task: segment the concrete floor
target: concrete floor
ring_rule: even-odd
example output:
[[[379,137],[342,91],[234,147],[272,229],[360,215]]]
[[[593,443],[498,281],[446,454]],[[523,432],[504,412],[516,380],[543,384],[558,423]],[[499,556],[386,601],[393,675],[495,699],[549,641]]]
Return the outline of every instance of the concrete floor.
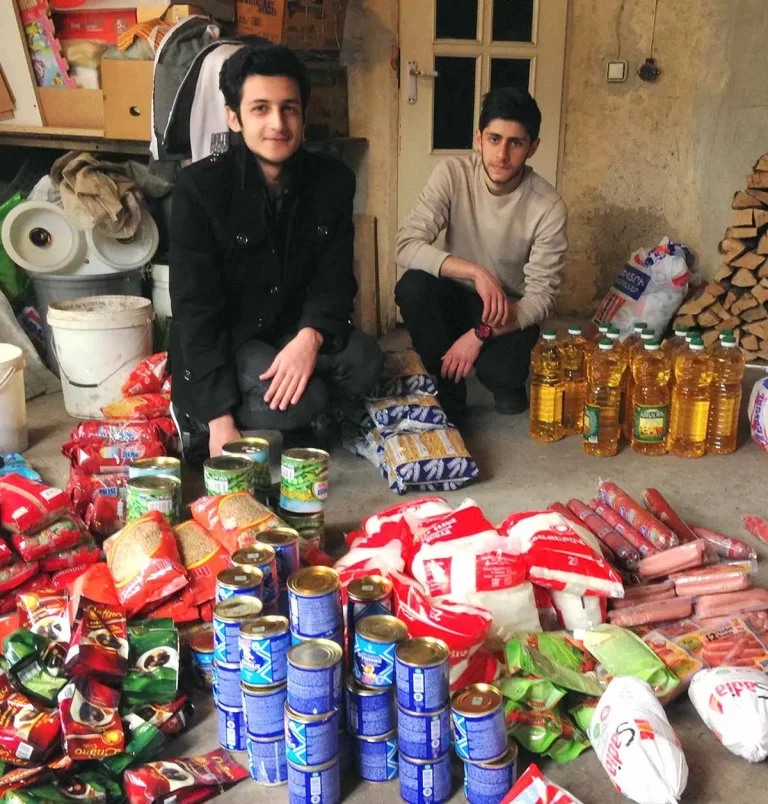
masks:
[[[749,540],[740,526],[740,516],[746,512],[768,516],[765,480],[768,456],[749,440],[744,426],[742,447],[732,456],[686,461],[672,457],[640,458],[625,446],[616,458],[601,460],[584,456],[578,437],[547,446],[528,439],[526,416],[502,417],[493,411],[491,397],[473,380],[470,385],[471,422],[464,435],[481,471],[481,481],[465,491],[446,495],[454,505],[469,495],[477,501],[492,522],[499,523],[509,512],[536,508],[575,497],[585,500],[594,495],[599,479],[611,479],[637,497],[648,485],[658,488],[687,520]],[[768,764],[751,765],[726,751],[702,723],[686,698],[673,703],[667,713],[681,740],[689,767],[689,783],[682,801],[700,804],[743,804],[764,800],[756,791],[768,789]],[[332,453],[327,521],[331,547],[340,548],[345,531],[359,526],[360,517],[398,501],[371,465],[338,449]],[[58,450],[74,422],[65,415],[61,395],[50,395],[29,402],[30,448],[26,456],[50,483],[65,484],[69,468]],[[606,804],[625,800],[614,790],[592,750],[563,767],[547,760],[540,764],[546,773],[586,804]],[[181,756],[209,751],[217,747],[215,719],[210,700],[199,700],[198,720],[190,731],[173,742],[168,756]],[[286,788],[263,788],[248,779],[220,797],[229,804],[256,804],[287,801]],[[348,780],[348,804],[377,804],[386,796],[398,800],[397,782],[381,786]],[[456,762],[452,802],[464,801],[460,763]],[[762,374],[752,373],[745,384],[745,393]],[[763,566],[758,583],[768,587],[768,573]],[[768,557],[766,545],[755,545],[763,561]]]

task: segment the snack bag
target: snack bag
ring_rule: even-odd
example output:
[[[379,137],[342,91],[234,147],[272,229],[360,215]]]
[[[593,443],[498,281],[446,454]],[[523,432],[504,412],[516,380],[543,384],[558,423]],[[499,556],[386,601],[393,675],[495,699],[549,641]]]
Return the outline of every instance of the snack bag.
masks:
[[[149,420],[123,420],[107,421],[97,420],[81,422],[73,428],[70,434],[70,441],[82,446],[86,444],[98,447],[118,443],[161,441],[166,442],[176,435],[176,429],[171,417],[162,417]]]
[[[264,531],[286,526],[284,522],[263,505],[254,499],[249,492],[244,491],[221,495],[201,497],[190,505],[190,510],[194,519],[231,554],[242,548],[249,546],[258,540],[258,534]]]
[[[14,554],[8,546],[4,539],[0,537],[0,567],[4,566],[12,562],[15,558]]]
[[[170,394],[150,393],[141,395],[126,397],[104,406],[101,411],[107,419],[138,419],[147,420],[169,416],[170,404]]]
[[[102,552],[92,537],[88,534],[79,544],[64,550],[50,554],[40,559],[40,568],[46,572],[54,572],[79,566],[93,564],[103,560]]]
[[[40,764],[59,744],[60,723],[57,710],[45,711],[12,688],[6,674],[0,671],[0,760],[9,764],[30,767]]]
[[[427,371],[417,353],[412,348],[402,351],[387,351],[384,355],[384,364],[381,381],[372,397],[374,399],[383,399],[389,397],[400,397],[413,394],[436,396],[437,390],[434,378]]]
[[[12,472],[0,479],[0,525],[13,533],[27,533],[34,532],[64,516],[69,510],[69,498],[63,490],[33,481]]]
[[[121,472],[112,472],[97,474],[90,474],[72,466],[66,490],[70,498],[73,507],[78,516],[84,517],[89,504],[93,502],[99,494],[118,498],[128,479],[127,473]]]
[[[548,780],[536,765],[531,763],[504,798],[501,804],[580,804],[582,803],[562,788]]]
[[[16,610],[17,606],[18,596],[22,594],[52,591],[55,588],[51,577],[47,574],[37,574],[13,589],[12,592],[4,596],[0,596],[0,616]],[[2,570],[0,570],[0,575],[2,574]]]
[[[20,616],[21,626],[48,639],[68,647],[71,639],[71,630],[68,611],[68,596],[66,590],[59,590],[43,593],[26,593],[17,595],[17,605]]]
[[[81,444],[71,442],[62,446],[62,452],[70,459],[72,466],[90,474],[94,474],[106,472],[115,467],[127,466],[138,459],[166,456],[166,446],[158,440],[151,441],[110,443],[100,446],[95,446],[89,443]]]
[[[614,678],[602,697],[590,725],[588,734],[600,761],[617,790],[638,804],[670,804],[682,796],[688,780],[688,767],[677,736],[668,721],[661,705],[646,682],[636,677]]]
[[[125,525],[125,502],[122,494],[117,495],[109,494],[96,494],[92,503],[87,505],[84,517],[85,525],[94,536],[102,538],[112,536]]]
[[[189,588],[194,604],[199,605],[214,599],[215,593],[216,578],[221,571],[232,566],[232,562],[226,550],[215,540],[211,537],[203,527],[192,519],[173,527],[182,563],[189,574]]]
[[[126,716],[132,712],[157,729],[165,736],[173,736],[181,733],[188,727],[191,716],[194,712],[194,708],[186,696],[181,696],[169,704],[148,703],[127,709]]]
[[[106,775],[95,770],[85,770],[75,775],[68,775],[60,781],[43,784],[35,784],[23,789],[16,789],[6,793],[0,801],[6,804],[52,804],[59,802],[69,802],[83,800],[102,802],[114,801],[119,800],[122,793],[119,783]]]
[[[505,647],[505,657],[507,669],[511,675],[520,675],[548,680],[557,687],[592,696],[601,696],[605,688],[591,672],[581,672],[566,665],[562,665],[529,645],[517,639],[511,639]],[[500,681],[500,688],[504,691],[505,678]]]
[[[181,561],[172,528],[162,514],[156,511],[151,511],[130,522],[118,533],[105,542],[108,566],[113,577],[119,598],[129,618],[148,605],[161,601],[188,584],[187,573]]]
[[[168,356],[167,352],[160,352],[143,359],[131,372],[121,388],[122,395],[126,397],[161,392]]]
[[[94,679],[79,675],[62,689],[58,698],[64,749],[73,760],[100,759],[121,753],[125,745],[125,738],[121,720],[118,713],[120,692],[112,689]]]
[[[126,705],[131,706],[147,702],[158,703],[171,703],[177,696],[179,669],[179,636],[172,619],[146,621],[133,621],[128,629],[129,651],[129,661],[128,672],[123,684],[123,701]]]
[[[124,715],[122,720],[126,744],[122,754],[107,758],[102,761],[113,775],[121,775],[127,767],[150,761],[157,756],[167,741],[165,736],[154,726],[150,724],[134,713],[129,713]]]
[[[761,671],[754,668],[722,667],[698,672],[690,685],[689,696],[696,710],[706,725],[729,751],[751,762],[761,762],[768,757],[768,677]]]
[[[435,396],[423,395],[417,395],[383,398],[366,401],[366,410],[377,428],[393,433],[406,432],[418,432],[445,427],[449,425],[446,415]]]
[[[0,567],[0,595],[5,595],[15,589],[19,588],[26,582],[33,578],[39,572],[39,564],[37,561],[25,562],[19,559]],[[11,610],[15,607],[15,596],[11,596],[13,602]]]
[[[58,552],[76,545],[83,541],[87,536],[84,524],[79,519],[72,515],[68,515],[32,534],[13,533],[10,538],[15,549],[25,561],[31,561],[39,559],[51,553]]]
[[[57,694],[67,681],[63,673],[64,658],[66,650],[62,645],[39,634],[36,634],[25,628],[18,628],[3,639],[3,651],[8,679],[13,687],[31,700],[50,708],[55,707]]]

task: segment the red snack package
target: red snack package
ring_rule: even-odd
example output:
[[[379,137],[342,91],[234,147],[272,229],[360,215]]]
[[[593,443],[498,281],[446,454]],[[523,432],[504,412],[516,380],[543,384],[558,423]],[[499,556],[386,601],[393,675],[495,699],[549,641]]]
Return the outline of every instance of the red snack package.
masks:
[[[82,565],[95,564],[103,559],[102,552],[91,536],[87,536],[81,543],[67,549],[46,556],[40,560],[41,570],[48,572],[53,572]]]
[[[198,607],[194,601],[194,597],[189,587],[185,587],[156,606],[143,611],[136,617],[140,619],[159,619],[168,618],[173,619],[176,623],[191,622],[198,619],[199,615]]]
[[[173,530],[165,518],[158,511],[151,511],[126,525],[105,543],[108,565],[114,579],[119,599],[126,609],[126,613],[129,618],[141,610],[170,596],[188,584],[187,572],[182,564]]]
[[[144,420],[108,421],[95,420],[82,422],[73,428],[70,434],[70,443],[81,445],[88,444],[99,447],[109,444],[122,443],[144,443],[163,439],[166,434],[164,428],[159,425],[159,420],[148,421]]]
[[[230,757],[224,749],[220,748],[204,755],[165,761],[154,762],[128,769],[124,777],[124,791],[130,804],[149,804],[167,801],[172,797],[176,804],[187,804],[204,800],[196,795],[208,791],[212,797],[218,793],[221,787],[231,785],[248,777],[248,772]]]
[[[79,676],[62,688],[58,696],[59,709],[64,749],[72,760],[102,759],[122,752],[125,746],[125,738],[121,719],[118,710],[120,693],[94,679],[83,676]]]
[[[121,388],[122,395],[126,397],[161,392],[168,357],[167,352],[160,352],[143,359],[131,372]]]
[[[32,534],[13,533],[10,538],[15,549],[25,561],[31,561],[39,559],[46,555],[70,548],[84,540],[87,536],[84,524],[77,518],[72,515],[68,515]]]
[[[182,733],[189,725],[189,720],[194,712],[194,708],[186,696],[181,696],[168,704],[143,704],[130,711],[159,730],[166,736],[172,736]]]
[[[40,564],[36,561],[30,562],[25,562],[21,560],[16,560],[0,568],[0,595],[4,595],[20,586],[38,573]],[[15,606],[15,593],[14,595],[14,608]]]
[[[5,673],[0,672],[0,760],[10,764],[28,767],[40,764],[59,744],[60,723],[57,710],[50,712],[42,710],[23,695],[12,688]]]
[[[112,496],[116,498],[120,496],[121,490],[127,482],[128,478],[127,472],[113,472],[97,474],[90,474],[72,466],[66,490],[69,495],[74,509],[78,516],[85,517],[86,510],[89,504],[93,502],[97,495]]]
[[[146,420],[168,416],[170,407],[170,394],[150,393],[136,396],[127,397],[108,404],[100,410],[107,419],[141,419]]]
[[[143,458],[160,457],[167,453],[164,444],[157,440],[143,442],[131,442],[99,446],[70,442],[62,446],[62,452],[69,458],[73,465],[85,472],[93,474],[103,472],[113,467],[126,466],[136,460]]]
[[[214,496],[203,496],[190,505],[190,510],[194,519],[231,554],[257,541],[259,532],[279,527],[285,527],[285,523],[267,508],[256,500],[246,491]]]
[[[176,526],[174,530],[182,562],[189,574],[189,589],[195,605],[200,605],[214,599],[215,593],[216,578],[221,571],[232,566],[232,562],[228,553],[219,543],[210,536],[204,528],[192,519]]]
[[[51,579],[51,585],[56,589],[65,589],[90,568],[90,565],[83,564],[58,571],[52,574]]]
[[[55,591],[21,594],[17,596],[17,604],[20,617],[21,625],[33,632],[68,647],[71,640],[71,630],[68,609],[68,594],[64,589]]]
[[[51,577],[46,574],[37,574],[14,589],[7,595],[0,597],[0,616],[16,610],[17,606],[17,601],[19,594],[26,593],[44,591],[48,591],[54,588]]]
[[[536,764],[532,763],[518,779],[516,783],[502,800],[502,804],[582,804],[579,800],[544,776]]]
[[[69,499],[66,493],[60,489],[29,480],[16,473],[11,473],[0,479],[0,525],[13,533],[23,533],[34,532],[62,517],[70,511]]]
[[[164,378],[160,390],[161,393],[165,393],[170,394],[172,389],[172,379],[170,375],[169,375]]]
[[[113,535],[124,525],[125,507],[123,497],[98,494],[94,497],[94,501],[87,506],[84,519],[87,527],[94,536],[105,538]]]
[[[1,567],[12,562],[14,558],[14,554],[8,546],[4,539],[0,538],[0,567]]]
[[[200,619],[206,622],[211,622],[213,618],[213,601],[199,606]]]

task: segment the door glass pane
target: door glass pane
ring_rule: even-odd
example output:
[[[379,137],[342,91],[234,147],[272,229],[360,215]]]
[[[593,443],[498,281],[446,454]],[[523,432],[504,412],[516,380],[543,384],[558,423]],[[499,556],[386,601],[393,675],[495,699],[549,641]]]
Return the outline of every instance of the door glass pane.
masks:
[[[498,87],[514,87],[526,91],[529,89],[530,68],[530,59],[509,59],[495,58],[491,60],[491,77],[490,84],[491,88]]]
[[[477,40],[478,0],[436,0],[436,26],[435,39],[454,39]],[[415,19],[413,24],[420,24]]]
[[[420,81],[435,80],[433,118],[433,149],[471,149],[473,141],[476,57],[435,56],[435,69],[440,74],[437,79],[419,79]]]
[[[493,0],[492,37],[493,41],[520,42],[532,42],[533,16],[534,0]]]

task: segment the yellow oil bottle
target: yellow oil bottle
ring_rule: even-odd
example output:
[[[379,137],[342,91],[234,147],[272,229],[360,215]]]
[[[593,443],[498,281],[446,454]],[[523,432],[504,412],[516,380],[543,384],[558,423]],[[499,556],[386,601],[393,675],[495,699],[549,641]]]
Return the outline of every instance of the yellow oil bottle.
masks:
[[[630,338],[625,341],[625,347],[630,344],[627,350],[627,367],[625,374],[623,393],[623,414],[622,421],[623,435],[627,441],[631,441],[633,429],[632,396],[634,381],[632,370],[632,363],[635,357],[641,353],[646,343],[656,338],[653,330],[646,328],[638,335],[637,339],[630,342]]]
[[[710,391],[710,405],[707,438],[707,451],[714,454],[730,454],[736,451],[737,445],[739,414],[742,396],[742,381],[745,369],[745,360],[733,337],[723,337],[721,343],[712,350],[711,354],[713,365],[713,378]]]
[[[664,352],[671,360],[674,353],[681,348],[687,345],[686,336],[690,330],[686,327],[675,326],[673,336],[666,338],[662,345],[662,349]]]
[[[693,336],[687,349],[679,353],[675,361],[675,383],[672,395],[668,448],[669,452],[680,457],[701,457],[706,452],[707,432],[710,403],[710,388],[713,374],[711,357],[707,354],[703,343],[698,336]]]
[[[630,364],[633,378],[631,419],[632,423],[631,444],[634,451],[642,455],[655,456],[666,454],[669,421],[670,393],[668,385],[671,371],[670,360],[655,339],[645,341],[642,351],[637,348]]]
[[[588,382],[584,416],[583,447],[586,454],[596,456],[613,456],[617,454],[620,431],[619,417],[620,409],[621,386],[624,369],[624,359],[622,354],[616,349],[612,340],[606,338],[600,341],[588,364],[587,371]]]
[[[532,351],[531,360],[530,412],[529,423],[530,436],[536,440],[546,442],[558,441],[564,437],[563,416],[564,378],[562,352],[556,341],[557,336],[554,330],[548,330],[543,333],[541,338]]]
[[[582,336],[580,327],[574,326],[568,328],[568,338],[561,345],[563,360],[564,380],[563,425],[566,436],[582,433],[583,428],[583,421],[587,382],[586,375],[586,363],[588,354],[586,346],[586,341]]]
[[[688,350],[691,340],[695,337],[700,337],[697,329],[691,326],[682,337],[682,341],[679,342],[668,351],[672,368],[670,380],[670,391],[672,394],[676,383],[676,378],[675,367],[678,356],[682,353]]]

